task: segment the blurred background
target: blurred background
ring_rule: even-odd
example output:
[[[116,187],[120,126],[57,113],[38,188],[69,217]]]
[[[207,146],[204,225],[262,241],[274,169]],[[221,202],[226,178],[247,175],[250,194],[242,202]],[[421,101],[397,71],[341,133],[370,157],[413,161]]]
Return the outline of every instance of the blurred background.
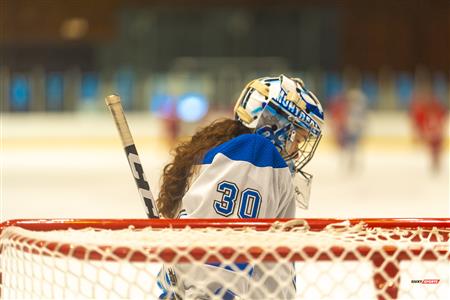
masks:
[[[104,103],[104,97],[112,93],[119,93],[145,170],[156,197],[159,190],[159,178],[165,164],[170,161],[170,149],[200,127],[219,117],[231,117],[235,100],[247,82],[257,77],[283,74],[301,78],[323,103],[326,121],[324,136],[314,159],[306,169],[315,175],[309,211],[298,211],[298,217],[450,217],[449,179],[448,110],[450,99],[450,2],[446,0],[376,0],[221,1],[67,0],[0,0],[1,184],[1,220],[16,218],[145,218],[113,120]]]

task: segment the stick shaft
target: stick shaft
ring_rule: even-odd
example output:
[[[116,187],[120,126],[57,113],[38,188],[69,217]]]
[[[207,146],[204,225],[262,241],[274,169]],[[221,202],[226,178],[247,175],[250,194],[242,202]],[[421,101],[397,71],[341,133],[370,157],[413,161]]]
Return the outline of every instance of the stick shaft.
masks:
[[[159,218],[156,202],[151,191],[150,186],[147,180],[135,145],[120,101],[120,97],[117,95],[110,95],[104,99],[112,114],[122,142],[130,168],[134,178],[142,201],[145,207],[147,216],[150,218]]]

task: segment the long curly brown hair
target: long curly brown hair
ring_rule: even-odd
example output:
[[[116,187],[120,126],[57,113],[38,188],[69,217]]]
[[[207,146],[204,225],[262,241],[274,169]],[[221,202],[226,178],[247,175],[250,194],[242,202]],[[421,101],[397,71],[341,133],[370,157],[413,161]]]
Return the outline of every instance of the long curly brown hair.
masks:
[[[180,143],[173,151],[173,158],[172,162],[166,165],[163,170],[161,189],[157,201],[157,205],[160,213],[163,217],[170,218],[176,217],[177,212],[181,204],[181,200],[189,188],[189,181],[194,174],[195,170],[195,166],[199,164],[208,150],[240,135],[252,132],[239,122],[231,119],[219,119],[194,134],[189,141]]]

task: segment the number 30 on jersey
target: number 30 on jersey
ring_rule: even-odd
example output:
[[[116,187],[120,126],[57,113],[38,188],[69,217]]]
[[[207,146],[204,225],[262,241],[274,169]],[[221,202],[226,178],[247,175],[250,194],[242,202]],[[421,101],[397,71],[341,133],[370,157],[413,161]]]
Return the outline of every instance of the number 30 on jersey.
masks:
[[[235,183],[230,182],[226,181],[221,181],[218,185],[216,190],[222,194],[221,200],[214,200],[213,205],[215,212],[220,215],[227,217],[233,214],[237,205],[238,210],[237,214],[239,218],[257,218],[259,214],[261,203],[261,195],[257,190],[249,188],[246,189],[240,193],[239,189]]]

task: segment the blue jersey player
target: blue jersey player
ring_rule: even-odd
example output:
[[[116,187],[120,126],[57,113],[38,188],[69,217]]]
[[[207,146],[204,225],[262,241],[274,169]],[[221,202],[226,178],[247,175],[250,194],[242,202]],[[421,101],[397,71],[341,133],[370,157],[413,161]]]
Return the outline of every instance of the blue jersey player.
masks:
[[[307,90],[300,79],[282,75],[278,77],[266,77],[253,80],[244,88],[234,108],[235,118],[219,120],[195,133],[189,141],[182,143],[175,149],[173,161],[164,168],[161,188],[157,202],[160,213],[167,218],[294,218],[296,206],[307,209],[312,176],[302,169],[311,160],[321,138],[324,117],[321,105],[313,93]],[[210,299],[212,294],[225,299],[241,298],[250,299],[272,298],[279,299],[293,298],[295,294],[294,269],[292,264],[273,264],[265,263],[252,266],[245,265],[223,266],[202,265],[196,268],[177,265],[169,273],[164,267],[160,274],[159,285],[164,290],[163,297],[174,298],[175,293],[184,298]],[[176,283],[170,280],[175,276],[172,272],[176,272]]]

